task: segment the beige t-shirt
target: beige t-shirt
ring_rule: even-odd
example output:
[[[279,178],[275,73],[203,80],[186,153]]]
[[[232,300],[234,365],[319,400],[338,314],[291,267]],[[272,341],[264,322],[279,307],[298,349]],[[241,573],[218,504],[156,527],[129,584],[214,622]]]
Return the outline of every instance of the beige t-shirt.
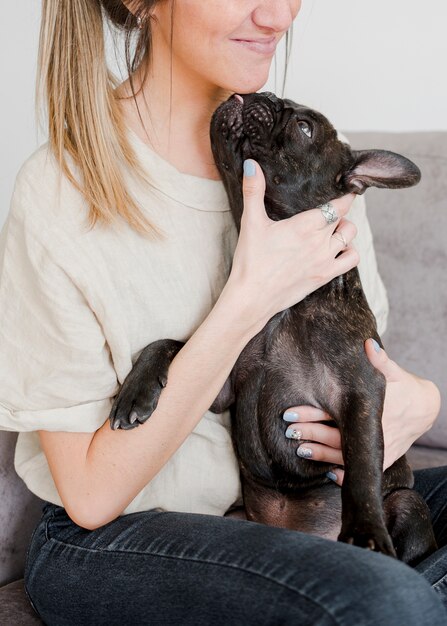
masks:
[[[155,186],[140,185],[129,175],[128,186],[150,218],[164,231],[166,239],[152,242],[131,229],[123,220],[115,227],[98,226],[87,231],[87,204],[64,176],[58,197],[58,167],[46,144],[30,156],[17,175],[10,211],[0,236],[0,429],[19,432],[15,455],[15,468],[30,490],[44,500],[62,505],[35,430],[82,432],[95,432],[107,419],[116,393],[144,346],[163,337],[187,341],[211,310],[227,280],[237,237],[223,183],[182,173],[149,148],[129,129],[130,140]],[[124,514],[159,507],[169,510],[222,515],[240,496],[239,472],[230,437],[229,411],[217,415],[207,411],[189,437],[163,468],[126,508]],[[359,226],[356,242],[361,258],[359,268],[366,295],[378,322],[379,333],[385,330],[388,307],[384,286],[379,276],[363,199],[357,198],[348,217]]]

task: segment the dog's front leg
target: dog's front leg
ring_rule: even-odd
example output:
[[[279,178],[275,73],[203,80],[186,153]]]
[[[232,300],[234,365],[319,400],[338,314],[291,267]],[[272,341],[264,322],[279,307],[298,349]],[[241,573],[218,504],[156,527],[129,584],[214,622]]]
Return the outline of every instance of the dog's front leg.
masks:
[[[376,376],[376,390],[352,391],[347,399],[339,425],[341,433],[345,472],[342,489],[342,527],[338,540],[392,556],[396,556],[392,541],[387,530],[383,508],[382,487],[384,447],[383,443],[382,416],[385,388],[383,377]]]
[[[167,384],[169,366],[176,355],[185,344],[179,341],[168,339],[164,339],[153,342],[144,348],[123,383],[114,401],[109,417],[111,428],[116,429],[120,428],[126,430],[134,428],[148,419],[155,410],[162,390]],[[222,389],[209,409],[213,412],[220,413],[227,408],[234,400],[234,396],[230,377],[229,376]]]
[[[184,342],[168,339],[164,339],[153,342],[144,348],[123,383],[114,401],[109,417],[111,428],[115,430],[119,428],[126,430],[134,428],[148,419],[156,409],[161,391],[167,383],[168,369],[175,356],[184,345]]]

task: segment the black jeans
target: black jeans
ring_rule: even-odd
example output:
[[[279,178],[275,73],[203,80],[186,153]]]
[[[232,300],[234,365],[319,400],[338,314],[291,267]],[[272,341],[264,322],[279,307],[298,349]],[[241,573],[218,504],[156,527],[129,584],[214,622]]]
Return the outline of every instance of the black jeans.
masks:
[[[411,626],[416,625],[445,626],[447,622],[447,520],[447,471],[447,467],[416,471],[416,487],[429,504],[440,549],[414,570],[397,560],[359,548],[296,532],[231,518],[153,510],[125,515],[95,530],[85,530],[72,522],[62,507],[47,503],[32,538],[27,557],[25,576],[26,591],[33,605],[48,626],[227,625],[276,625],[285,624],[305,626]]]

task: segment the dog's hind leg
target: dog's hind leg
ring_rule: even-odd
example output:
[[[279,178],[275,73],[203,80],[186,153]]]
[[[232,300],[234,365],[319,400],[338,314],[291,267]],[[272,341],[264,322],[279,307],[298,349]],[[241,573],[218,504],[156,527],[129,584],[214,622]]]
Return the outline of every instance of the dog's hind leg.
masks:
[[[413,567],[436,550],[437,546],[431,523],[429,509],[422,497],[416,491],[409,489],[400,489],[388,494],[384,500],[384,508],[387,526],[393,542],[398,559]]]
[[[405,456],[401,456],[390,468],[385,471],[383,480],[384,510],[387,527],[392,539],[398,558],[408,564],[414,566],[436,550],[437,546],[432,527],[428,506],[420,495],[415,491],[411,489],[414,482],[413,474]]]
[[[391,539],[386,526],[383,508],[383,458],[384,454],[382,425],[381,420],[385,390],[385,381],[382,375],[378,376],[368,370],[368,365],[362,379],[368,380],[368,388],[365,382],[362,389],[360,384],[361,376],[357,381],[357,389],[351,391],[346,397],[337,422],[340,428],[345,471],[342,489],[342,527],[338,540],[392,556],[396,556]]]

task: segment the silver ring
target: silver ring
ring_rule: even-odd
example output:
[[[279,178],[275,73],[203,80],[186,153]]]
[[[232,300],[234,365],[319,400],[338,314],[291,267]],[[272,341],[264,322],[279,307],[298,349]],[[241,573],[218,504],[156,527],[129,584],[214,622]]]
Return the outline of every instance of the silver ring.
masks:
[[[323,216],[325,219],[327,224],[329,225],[337,221],[338,217],[334,207],[331,202],[329,202],[319,206],[318,208],[320,208]]]
[[[345,249],[346,248],[348,247],[348,244],[342,232],[337,230],[335,230],[333,234],[333,236],[340,240],[343,244]]]

